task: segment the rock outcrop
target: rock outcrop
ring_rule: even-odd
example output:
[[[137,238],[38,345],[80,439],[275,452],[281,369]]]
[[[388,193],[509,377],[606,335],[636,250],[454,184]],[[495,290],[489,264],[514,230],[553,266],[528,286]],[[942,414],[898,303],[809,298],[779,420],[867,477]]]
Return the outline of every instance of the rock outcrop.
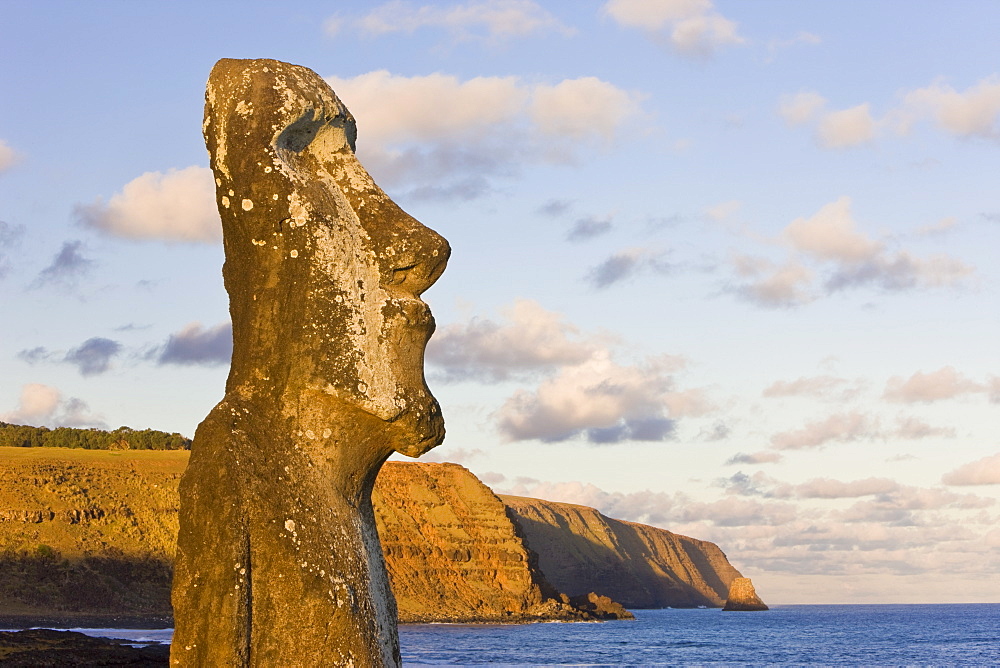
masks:
[[[759,597],[756,593],[750,578],[740,577],[734,579],[730,586],[728,597],[723,610],[726,611],[764,611],[769,609]]]
[[[611,519],[590,507],[521,497],[500,495],[523,532],[529,548],[537,553],[541,570],[557,589],[572,596],[593,592],[608,596],[628,608],[696,607],[719,607],[724,604],[731,580],[741,576],[716,545],[645,525]]]
[[[424,382],[423,353],[435,323],[420,296],[442,273],[451,250],[444,239],[404,212],[377,186],[355,157],[356,121],[323,79],[307,68],[277,61],[222,59],[214,67],[208,81],[203,129],[214,175],[226,257],[223,273],[233,326],[233,355],[224,398],[198,427],[180,489],[180,519],[172,599],[176,622],[170,663],[187,666],[310,665],[394,666],[400,664],[395,609],[369,498],[378,470],[393,451],[416,457],[439,444],[445,435],[440,409]]]
[[[156,644],[134,648],[128,641],[93,637],[77,632],[46,629],[29,629],[17,632],[0,632],[0,664],[8,668],[51,666],[95,667],[124,666],[147,667],[168,665],[169,646]]]

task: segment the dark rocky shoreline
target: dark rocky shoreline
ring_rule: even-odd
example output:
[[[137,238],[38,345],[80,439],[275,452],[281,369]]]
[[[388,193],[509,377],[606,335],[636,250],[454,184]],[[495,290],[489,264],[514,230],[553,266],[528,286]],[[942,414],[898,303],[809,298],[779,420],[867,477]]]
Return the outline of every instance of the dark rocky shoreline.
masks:
[[[157,643],[136,647],[126,640],[93,637],[74,631],[39,628],[17,631],[0,631],[0,665],[13,667],[116,666],[156,667],[169,665],[169,645]]]

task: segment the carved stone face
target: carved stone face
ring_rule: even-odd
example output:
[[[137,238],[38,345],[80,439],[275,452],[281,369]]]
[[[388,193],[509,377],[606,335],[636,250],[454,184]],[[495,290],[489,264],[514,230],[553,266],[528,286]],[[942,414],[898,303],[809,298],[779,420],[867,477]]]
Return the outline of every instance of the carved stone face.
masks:
[[[228,159],[227,145],[210,141],[226,244],[226,286],[230,293],[234,328],[234,356],[229,388],[244,388],[245,393],[276,385],[284,395],[305,390],[322,392],[395,424],[394,449],[416,457],[443,439],[443,419],[422,375],[424,350],[435,324],[421,295],[444,270],[450,251],[446,240],[401,210],[374,182],[354,155],[355,121],[327,84],[311,70],[275,61],[222,61],[217,65],[209,82],[205,137],[247,137],[245,146],[263,146],[258,156],[241,148],[239,162]],[[225,124],[227,132],[208,132],[212,124]]]

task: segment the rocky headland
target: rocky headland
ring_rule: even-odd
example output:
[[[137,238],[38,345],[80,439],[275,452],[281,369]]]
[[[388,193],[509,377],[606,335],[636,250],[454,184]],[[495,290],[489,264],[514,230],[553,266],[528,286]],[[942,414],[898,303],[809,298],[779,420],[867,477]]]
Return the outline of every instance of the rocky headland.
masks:
[[[538,555],[539,567],[557,589],[572,596],[592,591],[608,596],[628,608],[704,607],[721,607],[726,600],[730,582],[741,576],[717,545],[650,526],[608,518],[591,507],[513,496],[500,496],[522,529],[529,547]]]
[[[654,528],[607,518],[591,508],[516,497],[498,497],[469,471],[455,464],[389,462],[380,474],[373,497],[385,557],[402,622],[511,622],[613,618],[626,614],[620,608],[722,606],[732,579],[740,576],[716,545]],[[109,626],[171,625],[169,596],[177,521],[177,484],[189,457],[186,451],[108,451],[38,448],[0,448],[0,623],[10,628],[27,624]]]
[[[769,609],[767,605],[761,600],[757,594],[750,578],[738,577],[733,580],[730,586],[728,597],[723,609],[725,611],[765,611]]]

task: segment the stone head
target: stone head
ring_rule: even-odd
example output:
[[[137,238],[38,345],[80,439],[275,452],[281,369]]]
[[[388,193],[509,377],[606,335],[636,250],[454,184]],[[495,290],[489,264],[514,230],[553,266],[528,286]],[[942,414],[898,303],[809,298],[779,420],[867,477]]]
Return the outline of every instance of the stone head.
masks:
[[[226,252],[224,275],[233,323],[234,355],[226,393],[238,393],[251,402],[255,396],[290,399],[322,395],[403,427],[392,448],[416,456],[443,440],[443,423],[438,406],[425,384],[423,369],[424,348],[434,328],[433,317],[420,296],[444,270],[450,251],[447,241],[400,209],[374,182],[355,156],[356,127],[354,118],[325,81],[309,69],[272,60],[225,60],[217,62],[208,82],[204,128],[213,163]]]

